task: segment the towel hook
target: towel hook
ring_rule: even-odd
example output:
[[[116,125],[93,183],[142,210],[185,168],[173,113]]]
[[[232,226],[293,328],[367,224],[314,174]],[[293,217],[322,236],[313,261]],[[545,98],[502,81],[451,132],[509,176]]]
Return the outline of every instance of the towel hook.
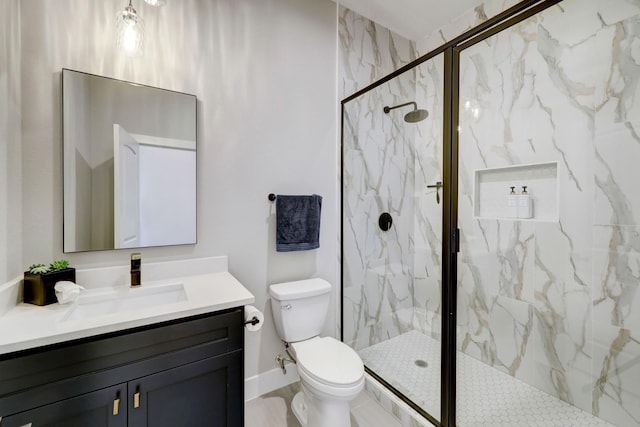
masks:
[[[276,200],[276,195],[274,193],[270,193],[268,196],[268,200],[272,202]]]

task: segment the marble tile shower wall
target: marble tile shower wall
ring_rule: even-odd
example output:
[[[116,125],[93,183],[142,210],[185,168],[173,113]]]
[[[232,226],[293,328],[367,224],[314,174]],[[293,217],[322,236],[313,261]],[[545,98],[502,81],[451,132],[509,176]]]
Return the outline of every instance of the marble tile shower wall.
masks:
[[[406,261],[413,248],[414,204],[413,197],[414,188],[413,171],[415,162],[412,129],[402,125],[402,112],[395,110],[388,114],[383,113],[383,106],[406,102],[407,94],[415,92],[415,72],[411,71],[387,85],[381,86],[345,106],[343,121],[344,142],[343,151],[343,314],[344,340],[358,350],[408,330],[413,312],[413,264]],[[387,232],[378,227],[378,216],[384,212],[390,213],[394,224]]]
[[[427,187],[443,181],[443,141],[444,55],[440,54],[416,67],[417,78],[416,99],[419,107],[430,111],[427,119],[416,124],[403,124],[414,130],[413,141],[415,153],[415,166],[413,171],[414,189],[413,197],[414,201],[413,251],[409,254],[409,261],[415,266],[412,286],[413,294],[412,329],[417,329],[435,339],[439,339],[441,334],[441,321],[442,247],[443,189]]]
[[[434,58],[418,68],[415,86],[410,90],[402,89],[403,83],[397,83],[395,103],[407,102],[413,95],[421,108],[427,108],[431,117],[413,128],[416,136],[414,143],[415,152],[409,154],[413,160],[413,167],[406,170],[405,178],[413,177],[412,193],[415,216],[405,227],[415,234],[406,240],[413,246],[402,247],[404,267],[397,261],[387,268],[393,277],[394,287],[401,286],[410,293],[398,292],[407,298],[397,307],[403,307],[403,313],[397,315],[394,335],[410,326],[437,338],[440,330],[441,242],[441,204],[435,204],[435,190],[426,191],[426,185],[436,182],[442,178],[442,113],[443,81],[442,58]],[[344,98],[364,88],[422,55],[515,4],[518,0],[487,0],[451,22],[444,25],[423,40],[416,42],[406,39],[344,7],[339,8],[339,67],[340,97]],[[384,286],[379,286],[381,267],[372,270],[363,257],[362,248],[348,242],[347,233],[359,234],[355,241],[365,239],[366,233],[377,233],[377,227],[371,226],[376,220],[379,209],[369,212],[368,222],[360,222],[358,232],[345,230],[344,281],[347,297],[344,301],[345,339],[351,339],[363,346],[388,338],[391,332],[388,328],[374,326],[383,312],[376,313],[387,297],[379,292],[388,292]],[[358,132],[353,126],[361,126],[358,116],[363,118],[362,126],[369,139],[374,138],[365,125],[373,121],[370,112],[377,114],[390,98],[380,99],[376,106],[365,94],[362,99],[351,101],[345,108],[345,141]],[[356,195],[361,187],[350,187],[349,180],[359,181],[358,174],[366,169],[370,173],[382,173],[378,165],[368,164],[357,170],[350,170],[350,163],[344,163],[344,192]],[[345,146],[345,153],[357,153],[361,160],[371,157],[364,150],[379,150],[387,136],[382,136],[380,141],[355,148]],[[366,275],[375,282],[374,291],[363,286]],[[415,277],[406,276],[408,267],[413,271]],[[384,254],[378,254],[378,264]],[[349,223],[358,224],[353,217]],[[403,211],[408,214],[406,202]],[[365,136],[357,134],[360,140]]]
[[[417,58],[415,43],[360,15],[340,5],[339,10],[339,86],[339,98],[343,99],[364,88]]]
[[[440,333],[442,204],[437,204],[435,190],[427,190],[426,186],[442,180],[443,59],[441,54],[386,85],[345,105],[343,191],[345,196],[343,245],[344,327],[345,341],[360,349],[412,329],[418,329],[437,339]],[[418,43],[404,38],[344,7],[339,9],[339,30],[340,56],[339,66],[340,96],[344,98],[362,89],[417,58],[419,50],[423,54],[516,3],[516,0],[487,0]],[[395,105],[413,100],[431,113],[426,121],[408,126],[402,120],[402,112],[388,116],[380,113],[384,105]],[[376,224],[378,215],[393,203],[394,229],[389,233],[380,232]],[[403,148],[399,151],[393,147],[400,143]]]
[[[423,39],[416,42],[416,48],[420,56],[425,54],[431,51],[471,29],[504,11],[520,2],[522,0],[487,0],[472,8],[450,22],[446,23]]]
[[[412,84],[405,85],[403,76],[391,82],[386,96],[367,94],[345,105],[343,188],[345,195],[345,231],[343,236],[344,252],[344,339],[359,348],[384,340],[408,329],[417,328],[435,338],[440,336],[441,237],[442,205],[435,202],[435,190],[427,190],[425,186],[442,180],[442,131],[443,61],[440,55],[418,67]],[[423,54],[515,4],[518,0],[487,0],[417,43],[406,39],[344,7],[339,9],[339,69],[340,97],[344,98],[362,89],[417,58],[419,52]],[[363,202],[365,194],[393,195],[397,202],[403,199],[404,233],[409,233],[405,239],[396,239],[397,249],[402,256],[379,252],[373,261],[367,257],[364,244],[389,235],[381,234],[375,223],[382,207],[380,202],[370,211],[372,205]],[[388,121],[389,117],[380,114],[383,105],[403,103],[414,99],[431,114],[427,120],[406,129],[400,114],[394,115],[394,131],[414,139],[406,139],[404,155],[410,156],[398,162],[398,151],[386,164],[394,167],[393,171],[381,169],[385,164],[378,156],[389,152],[387,140],[399,141],[392,135],[370,128],[379,125],[379,120]],[[387,173],[395,173],[399,179],[405,180],[403,194],[380,186],[380,179]],[[388,241],[378,240],[378,246],[388,252]],[[394,314],[393,307],[402,311]],[[406,169],[399,168],[404,162]]]
[[[413,204],[415,155],[412,129],[401,125],[403,110],[394,110],[388,115],[383,112],[384,105],[397,105],[414,99],[416,88],[415,72],[411,71],[345,105],[343,120],[344,143],[343,192],[343,235],[344,339],[357,350],[408,330],[413,314],[413,264],[405,261],[413,246],[412,230],[414,225]],[[339,13],[340,61],[340,97],[347,97],[416,58],[414,43],[391,32],[387,29],[341,6]],[[393,227],[387,233],[378,228],[378,216],[387,211],[393,216]]]
[[[640,2],[628,0],[567,0],[464,51],[461,56],[459,213],[462,238],[459,259],[458,346],[463,352],[619,426],[640,426],[640,295],[638,291],[640,275],[640,171],[637,166],[640,154]],[[549,161],[559,162],[559,219],[552,221],[527,221],[474,218],[474,170]]]
[[[638,279],[640,275],[640,198],[636,162],[640,156],[638,83],[640,70],[639,2],[630,0],[566,0],[545,13],[463,53],[462,94],[482,113],[476,118],[471,110],[461,110],[460,226],[463,230],[463,248],[459,260],[460,287],[459,316],[459,349],[617,425],[640,425],[640,370],[636,369],[640,348]],[[473,219],[473,173],[475,169],[551,160],[559,161],[560,205],[558,222]],[[381,61],[383,51],[374,43],[356,43],[357,36],[381,35],[386,30],[366,31],[373,24],[345,9],[341,9],[341,82],[344,97],[385,75],[392,61]],[[516,2],[489,1],[416,44],[420,55]],[[385,338],[375,336],[375,306],[368,303],[366,290],[359,289],[345,303],[345,313],[355,313],[350,320],[345,317],[345,332],[350,328],[352,338],[367,323],[360,345]],[[413,291],[413,324],[428,333],[439,330],[420,311],[438,313],[439,296],[431,293],[434,285],[420,286],[423,257],[415,255]],[[372,123],[370,100],[355,100],[351,114],[351,133],[361,119]],[[421,178],[424,158],[441,159],[441,155],[415,153],[413,193],[434,177]],[[366,264],[357,250],[352,260],[345,259],[345,275],[352,275]],[[418,255],[428,233],[416,217],[414,251]],[[345,172],[353,181],[361,181],[345,164]],[[413,208],[420,210],[423,202],[416,201]]]
[[[466,31],[495,16],[516,4],[521,0],[485,0],[449,22],[445,23],[439,28],[434,28],[425,39],[415,41],[409,40],[370,20],[342,6],[339,7],[339,98],[343,99],[377,81],[405,65],[460,35]]]

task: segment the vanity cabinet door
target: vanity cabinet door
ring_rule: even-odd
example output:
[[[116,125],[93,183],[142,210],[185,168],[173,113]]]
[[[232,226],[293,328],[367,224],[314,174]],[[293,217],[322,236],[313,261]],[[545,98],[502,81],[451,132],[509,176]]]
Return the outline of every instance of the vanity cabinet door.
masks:
[[[234,427],[243,425],[243,408],[244,402],[242,378],[243,362],[242,351],[235,351],[150,375],[128,383],[129,426],[141,427],[145,426],[162,427],[188,426],[193,427]]]
[[[117,385],[50,404],[3,418],[0,422],[0,427],[20,427],[24,426],[43,427],[127,427],[126,385]]]
[[[128,383],[129,426],[141,427],[145,426],[162,427],[188,426],[193,427],[235,427],[244,425],[243,414],[244,397],[243,392],[243,362],[242,351],[235,351],[150,375]]]

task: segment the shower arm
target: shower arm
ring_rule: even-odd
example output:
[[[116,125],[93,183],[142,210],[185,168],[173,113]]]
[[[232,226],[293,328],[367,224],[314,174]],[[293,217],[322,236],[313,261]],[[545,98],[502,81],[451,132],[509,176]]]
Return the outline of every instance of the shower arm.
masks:
[[[388,114],[391,110],[409,105],[413,105],[415,111],[416,109],[417,111],[417,103],[413,101],[409,102],[398,105],[392,107],[386,106],[383,109],[383,111]]]

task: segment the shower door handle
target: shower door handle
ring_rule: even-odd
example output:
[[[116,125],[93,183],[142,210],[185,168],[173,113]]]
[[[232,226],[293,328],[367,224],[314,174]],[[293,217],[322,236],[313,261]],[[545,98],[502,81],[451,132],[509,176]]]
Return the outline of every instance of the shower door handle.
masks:
[[[427,185],[427,188],[436,188],[436,200],[439,205],[440,201],[439,189],[444,185],[443,184],[441,181],[439,181],[432,185]]]

